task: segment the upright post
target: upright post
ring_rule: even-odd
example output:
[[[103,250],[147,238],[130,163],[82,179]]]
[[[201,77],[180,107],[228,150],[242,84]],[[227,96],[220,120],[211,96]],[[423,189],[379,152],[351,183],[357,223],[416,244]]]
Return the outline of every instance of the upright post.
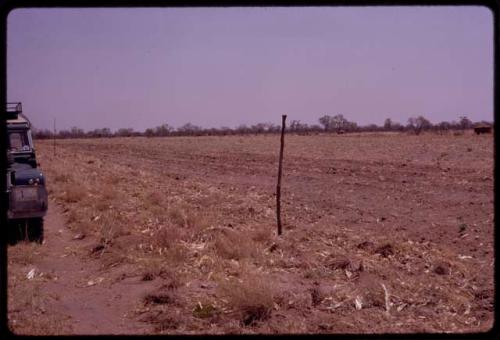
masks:
[[[286,115],[282,115],[282,121],[281,140],[279,160],[278,178],[277,187],[277,192],[276,196],[277,200],[277,219],[278,235],[282,235],[281,213],[281,187],[282,169],[282,165],[284,145],[284,137],[285,131]]]
[[[56,154],[56,139],[55,141],[56,137],[56,118],[54,118],[54,123],[53,130],[54,128],[53,135],[53,151],[55,157]]]

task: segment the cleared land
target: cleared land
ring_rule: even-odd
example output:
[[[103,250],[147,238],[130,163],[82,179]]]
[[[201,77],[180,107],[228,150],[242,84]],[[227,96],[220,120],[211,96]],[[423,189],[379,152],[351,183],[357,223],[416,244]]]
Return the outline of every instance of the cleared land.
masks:
[[[46,225],[47,237],[44,245],[20,243],[9,248],[9,318],[12,330],[21,334],[116,333],[298,333],[475,332],[489,330],[493,324],[493,139],[491,135],[440,135],[366,134],[348,135],[286,136],[282,190],[283,237],[276,237],[275,194],[280,136],[245,136],[58,140],[54,157],[52,141],[37,141],[39,160],[47,178],[51,206]],[[29,280],[25,275],[35,267],[34,277]]]

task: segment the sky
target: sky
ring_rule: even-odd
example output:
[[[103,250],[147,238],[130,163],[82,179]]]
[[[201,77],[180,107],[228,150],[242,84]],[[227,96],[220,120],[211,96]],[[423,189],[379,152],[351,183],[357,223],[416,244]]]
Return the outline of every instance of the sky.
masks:
[[[7,97],[10,102],[22,101],[24,112],[38,129],[52,129],[55,118],[58,130],[78,127],[87,131],[97,128],[132,128],[137,131],[167,123],[176,128],[188,122],[207,128],[266,122],[281,125],[281,114],[308,124],[318,124],[319,116],[341,114],[360,125],[373,124],[382,125],[386,118],[405,124],[410,116],[422,115],[434,123],[456,120],[465,115],[473,121],[493,121],[493,17],[488,8],[477,6],[401,7],[296,7],[214,8],[16,9],[9,14],[7,24]]]

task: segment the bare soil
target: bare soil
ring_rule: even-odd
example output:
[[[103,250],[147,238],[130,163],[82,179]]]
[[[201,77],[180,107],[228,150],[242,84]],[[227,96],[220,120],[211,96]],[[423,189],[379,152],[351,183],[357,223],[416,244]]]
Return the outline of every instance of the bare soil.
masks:
[[[348,333],[485,332],[493,326],[493,137],[466,133],[462,135],[427,135],[385,134],[286,136],[282,189],[283,236],[276,236],[275,194],[280,136],[246,136],[57,140],[55,155],[52,141],[36,141],[39,160],[49,183],[50,208],[46,221],[46,241],[41,245],[22,243],[9,247],[9,320],[12,331],[21,334],[164,334],[281,333]],[[34,268],[34,278],[26,276]]]

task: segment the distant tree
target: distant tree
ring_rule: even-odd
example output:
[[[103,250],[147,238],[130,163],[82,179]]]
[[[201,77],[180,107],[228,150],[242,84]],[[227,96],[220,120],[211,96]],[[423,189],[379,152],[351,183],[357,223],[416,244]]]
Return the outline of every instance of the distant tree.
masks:
[[[319,119],[319,123],[324,126],[324,131],[335,131],[338,133],[342,131],[347,131],[357,129],[357,124],[353,122],[349,122],[342,114],[338,114],[334,116],[325,115]]]
[[[459,122],[460,128],[463,130],[470,129],[474,126],[473,125],[472,121],[465,116],[461,116]]]
[[[389,131],[391,131],[393,128],[393,123],[391,119],[390,118],[386,118],[384,122],[384,127],[383,125],[384,130]]]
[[[392,122],[391,127],[392,131],[402,131],[404,130],[404,126],[398,122]]]
[[[320,125],[316,124],[309,126],[308,130],[312,132],[317,133],[321,132],[323,129]]]
[[[300,124],[300,121],[298,120],[293,120],[290,122],[289,129],[290,131],[294,132],[298,132]]]
[[[266,123],[257,123],[259,124],[252,125],[250,128],[251,132],[256,134],[260,134],[266,132],[268,128],[268,124]]]
[[[53,138],[53,132],[47,129],[40,130],[38,129],[32,128],[32,137],[35,139],[44,139]]]
[[[233,130],[230,128],[226,126],[222,126],[219,130],[219,133],[222,135],[228,135],[232,134]]]
[[[144,133],[144,134],[146,137],[150,137],[154,136],[154,130],[151,128],[147,128]]]
[[[446,121],[443,121],[435,125],[435,127],[438,132],[443,133],[451,129],[451,123]]]
[[[120,128],[115,134],[116,136],[121,137],[130,137],[134,135],[134,132],[132,128]]]
[[[292,120],[289,126],[289,130],[292,132],[298,133],[301,134],[305,132],[309,129],[308,125],[304,123],[302,123],[298,120]]]
[[[240,125],[236,128],[236,132],[239,134],[246,134],[251,132],[251,130],[247,125],[243,124],[241,125]]]
[[[331,116],[330,124],[330,128],[331,128],[337,132],[345,131],[348,126],[349,126],[349,121],[341,114],[339,114],[332,117]]]
[[[67,130],[61,130],[57,133],[57,137],[59,138],[63,138],[63,139],[67,138],[71,138],[72,134],[71,135],[71,131]]]
[[[218,135],[218,129],[213,127],[211,128],[202,128],[200,132],[200,135],[213,136]]]
[[[110,129],[111,128],[103,128],[102,127],[101,132],[102,137],[112,137],[112,133]]]
[[[279,133],[281,130],[281,126],[271,123],[269,123],[267,131],[270,133]]]
[[[202,130],[202,128],[189,122],[185,124],[177,129],[177,132],[182,135],[200,135]]]
[[[366,126],[365,126],[364,130],[368,132],[375,132],[379,130],[379,126],[373,123],[371,124],[370,124]]]
[[[409,129],[413,131],[416,135],[418,135],[423,131],[428,130],[433,127],[429,120],[422,116],[417,116],[419,117],[410,117],[408,120],[408,125]]]
[[[461,128],[460,123],[454,120],[450,122],[450,130],[459,130]]]
[[[113,136],[112,135],[111,130],[108,128],[97,128],[99,129],[95,129],[86,133],[86,136],[94,138],[109,137]]]
[[[155,128],[154,133],[157,136],[169,136],[174,129],[170,125],[165,123]],[[191,123],[189,123],[184,126],[188,129],[195,125],[187,125]]]
[[[85,136],[85,131],[84,133],[83,129],[75,127],[72,127],[70,131],[70,138],[81,138]]]
[[[319,118],[319,123],[324,126],[323,127],[325,132],[329,131],[330,129],[332,117],[328,115],[326,115]]]
[[[358,124],[356,122],[352,122],[348,121],[344,126],[344,130],[347,132],[354,132],[359,130]]]

